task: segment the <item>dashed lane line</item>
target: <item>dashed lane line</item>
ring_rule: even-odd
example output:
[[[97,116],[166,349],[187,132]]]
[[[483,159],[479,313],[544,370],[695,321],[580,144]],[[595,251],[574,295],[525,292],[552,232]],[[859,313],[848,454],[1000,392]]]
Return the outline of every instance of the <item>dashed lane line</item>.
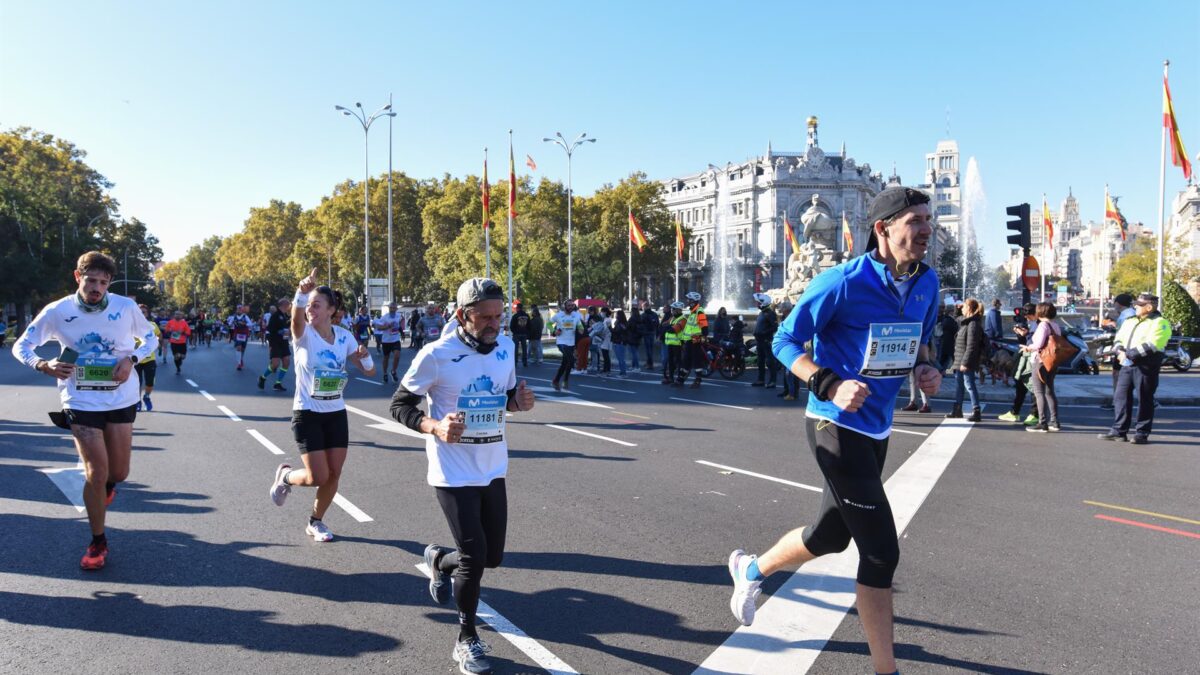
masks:
[[[202,395],[208,400],[214,402],[217,400],[205,390],[202,389],[198,391]]]
[[[490,625],[499,634],[531,659],[540,667],[552,675],[579,675],[577,671],[564,662],[535,640],[529,636],[485,602],[481,600],[478,605],[477,616]],[[414,566],[427,577],[432,576],[429,569],[423,562]]]
[[[378,386],[383,386],[383,383],[369,379],[361,377],[355,377],[356,380],[371,384]]]
[[[545,426],[556,429],[589,437],[614,443],[628,447],[637,447],[637,444],[608,437],[593,433],[554,424],[547,423]]]
[[[606,391],[628,394],[635,394],[636,392],[629,390],[598,386],[589,385],[583,384],[578,385],[584,388]]]
[[[904,434],[915,435],[924,437],[930,435],[927,433],[914,431],[898,428],[894,425],[891,429],[891,433],[899,433]]]
[[[749,476],[792,486],[819,493],[823,492],[822,488],[787,480],[733,467],[715,463],[704,460],[694,460],[698,464],[708,466]]]
[[[411,429],[399,423],[360,409],[354,406],[346,405],[348,411],[376,422],[377,423],[367,425],[367,427],[407,436],[424,441],[427,436]]]
[[[374,519],[364,512],[339,493],[336,493],[333,499],[333,503],[337,505],[358,522],[372,522]]]
[[[191,386],[194,388],[198,388],[199,385],[191,379],[187,379],[186,382]]]
[[[239,422],[243,421],[236,414],[227,407],[222,405],[217,405],[218,409],[225,413],[232,421]]]
[[[248,429],[247,432],[274,455],[283,455],[286,453],[273,443],[262,434],[254,429]]]
[[[712,406],[728,408],[746,411],[753,411],[753,408],[705,401],[691,399],[676,397],[669,397],[671,400],[708,405]]]

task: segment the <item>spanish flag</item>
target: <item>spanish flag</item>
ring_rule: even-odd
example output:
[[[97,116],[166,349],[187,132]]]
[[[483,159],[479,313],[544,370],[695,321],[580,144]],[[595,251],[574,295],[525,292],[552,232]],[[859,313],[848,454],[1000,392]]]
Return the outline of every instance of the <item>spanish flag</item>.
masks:
[[[684,259],[685,244],[679,220],[675,220],[676,235],[677,257],[680,261]]]
[[[853,235],[847,215],[843,211],[842,226],[842,233],[846,252],[852,254],[854,249],[854,242]]]
[[[483,173],[481,189],[483,229],[488,230],[491,224],[490,217],[490,189],[487,174],[487,167],[486,150],[485,153],[485,160],[483,169]]]
[[[785,213],[784,223],[785,231],[785,239],[790,245],[792,253],[795,254],[798,250],[798,245],[792,227]]]
[[[642,252],[647,241],[639,224],[634,216],[630,206],[629,213],[629,226],[630,230],[629,234],[630,240],[638,248],[639,252]]]
[[[1166,72],[1164,72],[1163,85],[1163,126],[1167,129],[1170,139],[1173,165],[1181,167],[1186,180],[1191,178],[1191,164],[1181,138],[1173,109]]]
[[[1053,248],[1054,236],[1053,224],[1050,211],[1044,193],[1043,198],[1043,223],[1046,240],[1050,248]]]
[[[1117,223],[1120,231],[1122,241],[1126,241],[1128,224],[1126,220],[1119,210],[1109,194],[1106,185],[1106,199],[1105,218],[1113,220]]]

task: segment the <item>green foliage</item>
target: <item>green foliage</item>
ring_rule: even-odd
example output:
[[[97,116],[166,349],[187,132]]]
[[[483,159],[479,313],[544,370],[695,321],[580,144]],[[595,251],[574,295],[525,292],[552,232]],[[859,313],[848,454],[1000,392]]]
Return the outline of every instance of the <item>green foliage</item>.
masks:
[[[1160,301],[1161,314],[1173,325],[1180,324],[1178,335],[1185,337],[1200,338],[1200,309],[1195,301],[1180,284],[1174,281],[1164,280],[1163,295]],[[1189,353],[1194,357],[1200,356],[1200,343],[1191,343],[1188,347]]]
[[[1110,272],[1108,281],[1111,294],[1129,293],[1134,295],[1154,289],[1156,285],[1156,252],[1152,237],[1139,237],[1134,243],[1130,251],[1118,260]]]

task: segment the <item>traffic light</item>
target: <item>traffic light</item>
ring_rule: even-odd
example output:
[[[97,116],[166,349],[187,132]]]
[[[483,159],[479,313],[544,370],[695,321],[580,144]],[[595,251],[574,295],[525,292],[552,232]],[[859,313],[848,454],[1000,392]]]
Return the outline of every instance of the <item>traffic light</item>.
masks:
[[[1006,207],[1006,211],[1009,216],[1013,216],[1018,219],[1007,221],[1007,229],[1017,233],[1006,236],[1009,244],[1021,247],[1025,255],[1029,254],[1031,243],[1030,205],[1026,203],[1013,206]]]

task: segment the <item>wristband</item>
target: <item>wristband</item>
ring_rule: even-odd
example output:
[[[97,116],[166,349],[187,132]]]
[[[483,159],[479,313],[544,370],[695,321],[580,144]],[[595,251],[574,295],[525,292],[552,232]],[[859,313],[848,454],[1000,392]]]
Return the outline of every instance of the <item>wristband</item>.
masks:
[[[810,376],[807,384],[810,391],[820,401],[829,401],[828,391],[834,387],[840,380],[837,376],[830,368],[822,367]]]
[[[363,370],[369,370],[373,369],[374,365],[373,360],[369,352],[366,356],[360,359],[360,364]]]
[[[298,289],[293,299],[293,304],[298,307],[303,308],[307,306],[310,294],[300,292]]]

